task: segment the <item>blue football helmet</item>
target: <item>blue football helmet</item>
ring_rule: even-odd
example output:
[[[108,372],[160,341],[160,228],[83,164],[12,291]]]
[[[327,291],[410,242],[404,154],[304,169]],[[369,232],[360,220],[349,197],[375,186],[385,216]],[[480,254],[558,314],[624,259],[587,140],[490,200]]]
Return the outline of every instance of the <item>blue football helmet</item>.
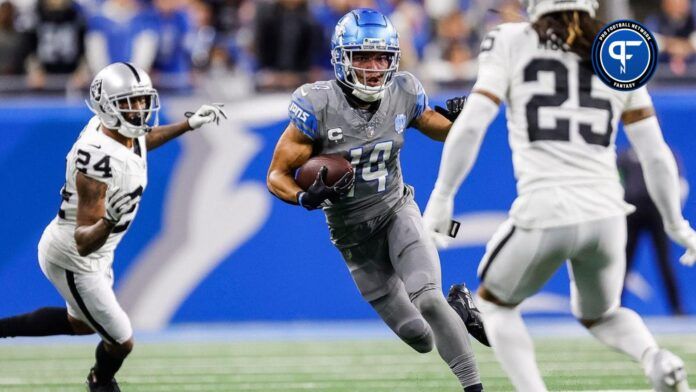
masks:
[[[374,10],[362,8],[354,10],[343,16],[337,24],[331,42],[332,63],[337,81],[352,89],[355,96],[365,101],[371,102],[381,99],[385,90],[391,82],[394,75],[398,69],[400,57],[400,49],[397,31],[387,17]],[[357,52],[383,52],[388,55],[389,63],[387,69],[377,71],[383,72],[382,83],[376,86],[369,86],[366,79],[361,81],[357,71],[364,71],[375,72],[375,69],[357,68],[353,66],[353,55]]]

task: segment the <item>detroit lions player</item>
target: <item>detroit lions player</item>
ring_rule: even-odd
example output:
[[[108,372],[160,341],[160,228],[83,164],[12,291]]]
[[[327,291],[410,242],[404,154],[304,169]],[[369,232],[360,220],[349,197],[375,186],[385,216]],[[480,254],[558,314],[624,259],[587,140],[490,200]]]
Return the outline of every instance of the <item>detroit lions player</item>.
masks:
[[[397,72],[400,52],[397,33],[389,20],[381,13],[368,9],[358,9],[348,13],[338,22],[332,41],[332,58],[336,79],[303,85],[294,92],[289,110],[290,122],[277,144],[268,174],[268,189],[282,200],[311,210],[324,207],[332,241],[340,251],[360,292],[390,328],[405,342],[419,352],[429,352],[435,343],[440,354],[458,378],[465,391],[483,391],[474,357],[463,322],[449,306],[442,295],[440,269],[437,250],[424,234],[418,207],[413,200],[413,189],[403,184],[399,158],[406,128],[413,126],[432,139],[444,141],[452,122],[429,108],[427,98],[419,81],[409,73]],[[347,174],[332,187],[323,185],[325,170],[319,173],[315,183],[305,192],[294,181],[293,172],[314,154],[339,153],[352,163],[355,175]]]
[[[62,202],[58,214],[46,228],[38,245],[38,255],[42,271],[57,289],[66,302],[67,308],[42,308],[30,313],[0,320],[0,337],[99,334],[102,339],[96,350],[96,362],[88,376],[87,383],[89,391],[120,391],[114,376],[133,347],[132,331],[129,319],[118,303],[112,288],[113,276],[112,264],[115,249],[135,217],[139,207],[140,198],[147,184],[147,153],[181,134],[214,121],[225,115],[218,106],[202,105],[188,120],[165,126],[156,126],[160,101],[147,73],[130,63],[115,63],[106,67],[95,76],[90,89],[89,107],[95,114],[82,131],[67,156],[65,184],[61,190]]]
[[[597,0],[530,0],[527,5],[531,23],[502,24],[483,40],[478,79],[466,106],[454,125],[445,145],[438,179],[424,214],[425,228],[436,238],[446,231],[453,212],[453,197],[475,160],[485,131],[496,116],[501,101],[506,101],[509,136],[518,191],[510,216],[490,241],[479,267],[481,308],[488,335],[497,357],[518,391],[546,391],[535,361],[533,346],[517,307],[521,301],[537,292],[565,260],[569,259],[572,312],[596,338],[641,363],[655,391],[688,390],[683,362],[673,354],[659,347],[639,316],[632,310],[619,306],[625,268],[626,216],[633,208],[625,204],[617,170],[614,142],[619,121],[623,121],[626,133],[640,159],[649,191],[663,218],[667,232],[674,241],[688,249],[681,262],[691,265],[696,257],[696,234],[681,214],[677,173],[674,158],[665,143],[647,90],[643,88],[630,92],[620,92],[605,86],[593,72],[588,60],[593,39],[602,25],[595,17]]]

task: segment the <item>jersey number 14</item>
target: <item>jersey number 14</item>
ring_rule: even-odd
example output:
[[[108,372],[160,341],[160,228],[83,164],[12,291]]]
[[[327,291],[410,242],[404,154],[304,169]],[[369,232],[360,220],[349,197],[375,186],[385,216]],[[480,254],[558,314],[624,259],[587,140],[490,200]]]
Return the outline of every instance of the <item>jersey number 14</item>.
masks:
[[[386,189],[386,185],[388,173],[388,169],[385,161],[389,160],[390,158],[393,145],[393,141],[384,141],[376,144],[371,152],[367,161],[361,165],[362,158],[364,151],[363,147],[352,149],[350,152],[352,165],[356,171],[356,178],[366,182],[377,181],[377,192],[382,192]],[[347,196],[353,198],[355,186],[353,187]]]

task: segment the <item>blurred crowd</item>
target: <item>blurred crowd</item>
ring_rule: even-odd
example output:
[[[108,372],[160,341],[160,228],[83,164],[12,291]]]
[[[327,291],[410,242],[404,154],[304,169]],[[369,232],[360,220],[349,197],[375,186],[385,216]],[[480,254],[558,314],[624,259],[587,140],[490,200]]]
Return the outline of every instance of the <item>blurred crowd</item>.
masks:
[[[330,61],[330,39],[337,19],[353,8],[366,7],[377,9],[388,15],[400,33],[402,50],[401,69],[413,71],[432,88],[451,88],[464,86],[474,78],[477,70],[476,59],[480,41],[487,31],[499,23],[524,20],[525,14],[518,0],[107,0],[0,0],[0,91],[11,92],[23,91],[42,92],[84,89],[96,71],[113,61],[130,61],[151,72],[155,83],[160,89],[184,94],[199,90],[215,89],[231,99],[259,91],[289,90],[306,81],[331,78],[333,73]],[[631,17],[644,21],[658,36],[663,65],[658,76],[665,80],[675,79],[682,81],[696,75],[696,8],[691,0],[604,0],[601,16],[606,20]]]

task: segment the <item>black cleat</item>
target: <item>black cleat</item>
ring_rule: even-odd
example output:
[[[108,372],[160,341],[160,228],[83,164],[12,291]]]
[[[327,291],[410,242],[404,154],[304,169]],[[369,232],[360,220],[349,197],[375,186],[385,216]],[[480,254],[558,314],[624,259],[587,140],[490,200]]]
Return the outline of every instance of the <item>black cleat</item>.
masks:
[[[470,335],[484,345],[490,347],[490,344],[487,337],[480,312],[476,307],[469,289],[463,284],[456,284],[451,286],[447,297],[447,301],[463,321]]]
[[[108,383],[104,384],[98,383],[94,368],[92,368],[88,374],[86,384],[88,392],[121,392],[118,384],[113,377]]]

